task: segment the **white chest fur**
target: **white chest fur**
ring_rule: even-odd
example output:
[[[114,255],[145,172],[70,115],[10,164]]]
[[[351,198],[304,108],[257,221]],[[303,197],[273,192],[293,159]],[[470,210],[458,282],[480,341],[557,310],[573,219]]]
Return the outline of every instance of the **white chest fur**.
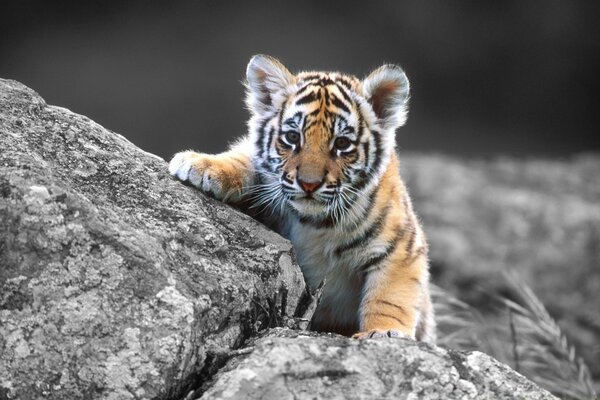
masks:
[[[321,299],[321,304],[326,304],[329,309],[329,317],[334,323],[345,324],[353,323],[356,319],[361,297],[362,283],[362,278],[356,274],[352,267],[357,264],[365,255],[358,256],[350,252],[340,255],[336,254],[336,249],[348,240],[348,234],[334,229],[319,229],[295,221],[289,225],[288,235],[294,246],[301,269],[309,286],[314,289],[324,281],[325,283]]]

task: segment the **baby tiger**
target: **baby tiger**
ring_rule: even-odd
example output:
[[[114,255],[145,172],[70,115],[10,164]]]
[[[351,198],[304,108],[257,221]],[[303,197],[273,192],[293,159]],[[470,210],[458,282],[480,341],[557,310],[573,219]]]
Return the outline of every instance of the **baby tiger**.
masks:
[[[412,207],[407,190],[399,174],[399,163],[395,148],[395,132],[406,120],[409,82],[402,69],[394,65],[383,65],[362,81],[355,77],[335,72],[304,72],[294,75],[275,58],[258,54],[251,59],[247,68],[247,105],[251,114],[248,134],[225,152],[214,155],[186,151],[175,154],[168,168],[172,175],[225,202],[237,206],[291,240],[307,283],[314,289],[324,282],[322,296],[311,324],[313,330],[337,333],[358,338],[384,337],[403,337],[431,342],[435,341],[435,325],[429,291],[429,279],[426,240]]]

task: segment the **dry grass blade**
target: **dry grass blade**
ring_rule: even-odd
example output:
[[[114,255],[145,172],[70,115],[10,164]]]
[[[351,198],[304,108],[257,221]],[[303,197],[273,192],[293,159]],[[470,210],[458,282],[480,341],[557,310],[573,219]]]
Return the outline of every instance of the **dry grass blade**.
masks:
[[[567,339],[556,322],[548,312],[541,301],[523,281],[515,276],[506,274],[506,277],[516,301],[503,298],[503,302],[508,312],[510,322],[497,331],[506,338],[506,343],[511,343],[512,347],[511,357],[513,366],[520,372],[536,383],[562,398],[583,399],[592,399],[596,398],[589,370],[581,358],[577,357],[574,348],[568,344]]]
[[[437,327],[437,344],[441,346],[462,350],[477,350],[490,352],[490,345],[486,340],[487,335],[485,334],[486,326],[478,312],[467,304],[451,295],[442,289],[432,284],[430,288]]]

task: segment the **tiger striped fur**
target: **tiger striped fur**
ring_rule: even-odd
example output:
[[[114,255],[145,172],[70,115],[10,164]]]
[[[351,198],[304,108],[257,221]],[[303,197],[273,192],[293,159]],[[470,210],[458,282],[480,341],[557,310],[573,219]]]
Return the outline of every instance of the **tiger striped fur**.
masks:
[[[364,80],[338,73],[305,72],[293,76],[277,59],[258,54],[252,58],[247,69],[247,105],[250,110],[249,133],[226,152],[214,155],[186,151],[176,154],[169,164],[170,173],[217,198],[241,208],[291,240],[307,283],[312,289],[325,282],[322,296],[311,325],[317,331],[334,332],[358,338],[389,336],[398,336],[433,342],[435,338],[435,325],[430,298],[426,240],[412,207],[407,190],[400,177],[395,145],[395,129],[405,123],[409,90],[409,83],[402,69],[393,65],[383,65]]]

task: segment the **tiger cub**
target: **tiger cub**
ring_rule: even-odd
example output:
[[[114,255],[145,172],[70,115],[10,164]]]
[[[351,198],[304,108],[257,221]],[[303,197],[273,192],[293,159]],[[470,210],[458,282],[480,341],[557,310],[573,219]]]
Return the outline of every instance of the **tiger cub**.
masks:
[[[384,337],[403,337],[433,342],[435,338],[435,326],[429,292],[429,279],[426,240],[412,207],[407,190],[399,175],[399,163],[395,149],[395,130],[405,122],[410,85],[402,69],[394,65],[383,65],[362,81],[354,77],[335,72],[304,72],[294,75],[275,58],[258,54],[251,59],[247,68],[247,105],[251,113],[248,134],[224,153],[214,155],[186,151],[176,154],[170,162],[169,170],[172,175],[221,200],[239,207],[292,241],[298,260],[308,285],[314,289],[324,282],[322,296],[311,324],[312,329],[361,338]]]

